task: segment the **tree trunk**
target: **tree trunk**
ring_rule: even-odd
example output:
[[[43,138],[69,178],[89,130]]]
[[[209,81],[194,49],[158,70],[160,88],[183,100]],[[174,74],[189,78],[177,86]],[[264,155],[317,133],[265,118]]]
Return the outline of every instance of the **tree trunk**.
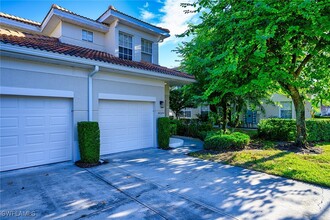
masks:
[[[238,101],[236,108],[236,115],[234,123],[235,128],[238,127],[240,120],[240,115],[242,111],[243,107],[243,102]]]
[[[291,94],[292,99],[295,107],[296,119],[296,145],[299,147],[307,147],[307,133],[305,119],[305,108],[304,101],[303,97],[300,96],[298,89],[294,88],[290,88]]]
[[[227,102],[225,98],[223,98],[221,103],[223,111],[222,124],[222,129],[224,133],[226,133],[227,123],[228,119],[227,121],[228,112],[227,107]]]

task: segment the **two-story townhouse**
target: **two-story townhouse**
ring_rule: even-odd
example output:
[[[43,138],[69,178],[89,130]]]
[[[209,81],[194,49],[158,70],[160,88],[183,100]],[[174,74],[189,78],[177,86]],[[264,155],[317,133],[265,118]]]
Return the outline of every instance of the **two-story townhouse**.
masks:
[[[82,16],[56,5],[52,5],[48,13],[41,23],[2,13],[0,15],[0,47],[1,53],[0,104],[1,118],[0,129],[1,171],[65,161],[75,161],[79,159],[79,153],[76,124],[80,121],[99,121],[101,136],[101,155],[143,148],[157,147],[156,134],[156,121],[158,117],[167,116],[169,111],[169,86],[186,84],[194,82],[194,78],[187,74],[158,65],[158,44],[169,36],[169,30],[149,24],[110,7],[96,20]]]

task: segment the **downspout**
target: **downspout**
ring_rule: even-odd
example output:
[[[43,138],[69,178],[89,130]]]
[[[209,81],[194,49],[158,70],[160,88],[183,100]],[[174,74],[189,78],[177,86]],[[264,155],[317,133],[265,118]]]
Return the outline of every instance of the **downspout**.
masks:
[[[92,121],[93,119],[93,82],[92,78],[98,71],[99,73],[99,66],[95,65],[94,68],[94,69],[90,74],[89,72],[88,79],[88,121]]]

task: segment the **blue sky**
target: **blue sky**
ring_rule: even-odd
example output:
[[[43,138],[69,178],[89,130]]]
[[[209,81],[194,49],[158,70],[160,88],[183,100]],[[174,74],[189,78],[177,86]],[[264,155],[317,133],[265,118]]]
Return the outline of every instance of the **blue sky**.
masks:
[[[167,39],[160,45],[159,52],[159,57],[160,65],[166,66],[172,68],[180,65],[180,62],[176,61],[181,59],[173,51],[182,40],[186,41],[189,39],[179,39],[175,37],[176,34],[180,34],[186,30],[188,22],[197,22],[197,15],[184,13],[185,9],[180,6],[180,3],[188,3],[193,1],[191,0],[147,0],[149,1],[141,0],[66,0],[1,0],[0,11],[4,13],[10,14],[35,21],[41,22],[49,10],[52,4],[56,4],[83,16],[88,17],[96,20],[103,12],[107,10],[108,6],[112,5],[118,10],[152,24],[166,28],[170,30],[171,37]]]

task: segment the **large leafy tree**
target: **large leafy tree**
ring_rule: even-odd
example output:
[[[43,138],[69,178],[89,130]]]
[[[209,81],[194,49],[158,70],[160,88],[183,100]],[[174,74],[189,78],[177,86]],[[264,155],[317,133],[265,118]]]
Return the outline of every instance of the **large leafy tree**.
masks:
[[[194,98],[191,93],[187,92],[187,88],[184,86],[182,87],[172,87],[170,90],[170,108],[174,113],[177,119],[178,117],[179,119],[181,111],[185,108],[191,107],[195,107],[196,105]]]
[[[330,52],[329,47],[330,38],[329,34],[330,26],[330,2],[326,0],[242,0],[235,1],[227,0],[211,1],[207,0],[199,0],[196,5],[198,11],[203,11],[200,25],[191,25],[184,35],[192,35],[192,40],[182,45],[179,50],[183,57],[183,64],[186,70],[195,75],[197,80],[207,81],[203,91],[204,97],[217,93],[224,96],[230,92],[237,95],[252,94],[260,94],[281,90],[291,97],[295,106],[297,134],[295,143],[299,146],[306,146],[305,101],[308,94],[321,94],[323,99],[330,99],[330,94],[323,91],[329,91],[330,78],[329,65]]]

